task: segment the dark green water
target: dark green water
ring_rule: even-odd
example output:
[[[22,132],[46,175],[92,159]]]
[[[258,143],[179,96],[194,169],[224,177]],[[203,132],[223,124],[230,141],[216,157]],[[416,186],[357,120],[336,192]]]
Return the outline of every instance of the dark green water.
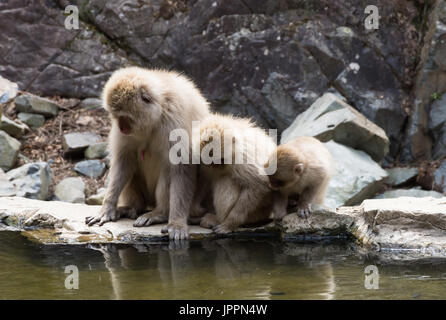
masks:
[[[0,299],[442,299],[446,298],[446,260],[433,260],[418,262],[384,263],[378,259],[359,255],[349,243],[313,244],[281,243],[275,240],[232,240],[226,239],[210,241],[192,242],[187,246],[170,247],[166,244],[159,244],[128,246],[46,246],[29,242],[18,233],[2,231],[0,235]],[[364,288],[365,266],[375,264],[379,271],[379,289],[373,290]],[[79,271],[79,289],[65,289],[65,278],[70,275],[65,273],[65,266],[75,265]]]

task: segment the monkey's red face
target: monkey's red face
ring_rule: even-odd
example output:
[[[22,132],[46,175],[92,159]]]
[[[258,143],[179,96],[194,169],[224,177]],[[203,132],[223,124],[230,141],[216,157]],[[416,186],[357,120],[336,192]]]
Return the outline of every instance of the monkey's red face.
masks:
[[[111,78],[107,84],[104,97],[106,109],[109,111],[113,119],[115,119],[121,133],[125,135],[133,135],[138,136],[142,134],[147,134],[153,127],[159,123],[162,114],[161,99],[149,87],[152,79],[142,79],[133,75],[126,75],[117,79]]]

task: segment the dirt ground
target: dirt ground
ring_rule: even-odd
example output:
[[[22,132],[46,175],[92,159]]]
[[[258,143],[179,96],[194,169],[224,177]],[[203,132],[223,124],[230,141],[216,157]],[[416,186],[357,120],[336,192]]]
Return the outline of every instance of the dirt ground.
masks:
[[[53,175],[53,181],[50,187],[51,195],[53,193],[55,185],[65,178],[75,176],[81,176],[86,186],[86,197],[96,193],[97,189],[104,186],[106,174],[100,178],[91,178],[81,175],[74,171],[74,165],[78,162],[84,160],[83,158],[76,159],[72,159],[64,157],[63,144],[63,135],[67,133],[76,132],[93,132],[100,135],[105,142],[111,126],[109,117],[104,109],[85,109],[80,106],[80,100],[74,99],[63,99],[56,97],[50,98],[61,106],[58,116],[51,118],[47,118],[45,123],[41,128],[32,129],[19,139],[22,144],[20,152],[23,156],[19,156],[15,168],[30,162],[42,161],[49,162]],[[13,103],[6,108],[5,113],[11,119],[17,121],[17,115]]]

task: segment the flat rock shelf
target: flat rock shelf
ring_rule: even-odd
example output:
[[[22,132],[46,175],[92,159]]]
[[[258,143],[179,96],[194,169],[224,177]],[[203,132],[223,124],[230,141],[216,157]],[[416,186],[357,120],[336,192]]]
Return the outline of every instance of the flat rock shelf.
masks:
[[[376,252],[392,252],[401,259],[401,254],[407,253],[411,258],[446,257],[446,197],[440,198],[427,197],[423,198],[402,197],[394,199],[377,199],[365,200],[360,206],[341,207],[336,210],[316,209],[308,219],[301,218],[295,213],[288,214],[280,223],[272,222],[263,226],[252,228],[242,228],[231,234],[225,235],[217,235],[211,230],[194,225],[190,227],[191,240],[222,237],[276,237],[284,241],[311,241],[336,238],[347,238],[364,250]],[[139,228],[133,227],[133,220],[127,219],[107,223],[102,226],[87,226],[84,221],[86,217],[98,214],[101,206],[95,206],[54,201],[33,200],[19,197],[0,197],[0,230],[17,230],[31,240],[45,244],[123,243],[128,244],[168,241],[167,235],[161,233],[162,224]]]

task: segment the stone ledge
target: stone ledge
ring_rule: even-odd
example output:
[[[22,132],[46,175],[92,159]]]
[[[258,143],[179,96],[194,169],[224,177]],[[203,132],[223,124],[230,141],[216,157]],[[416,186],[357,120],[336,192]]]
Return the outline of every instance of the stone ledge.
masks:
[[[318,209],[307,219],[300,218],[296,213],[287,215],[280,223],[273,223],[254,228],[241,228],[237,232],[223,236],[217,235],[210,230],[196,226],[190,226],[191,240],[222,237],[239,238],[279,237],[285,241],[316,241],[352,237],[364,249],[394,255],[407,252],[420,257],[446,257],[446,198],[419,198],[403,197],[394,199],[379,199],[365,200],[360,206],[350,207],[341,207],[334,211],[326,209]],[[124,219],[99,226],[88,227],[84,222],[85,217],[98,214],[101,206],[93,206],[54,201],[42,201],[16,197],[0,197],[0,230],[19,230],[31,240],[46,244],[64,243],[69,244],[96,243],[126,243],[161,242],[168,241],[167,237],[161,233],[162,225],[138,228],[133,227],[133,220]]]

